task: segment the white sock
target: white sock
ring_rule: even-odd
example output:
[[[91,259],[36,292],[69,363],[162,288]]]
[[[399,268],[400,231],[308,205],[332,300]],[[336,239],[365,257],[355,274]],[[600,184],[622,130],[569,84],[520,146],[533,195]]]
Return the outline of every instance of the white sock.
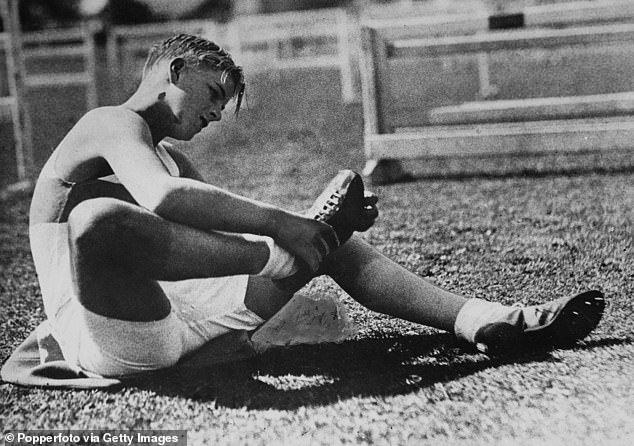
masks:
[[[243,237],[247,240],[265,242],[269,249],[269,257],[266,264],[260,272],[256,274],[257,276],[268,277],[274,279],[281,279],[293,275],[298,269],[298,263],[295,258],[295,257],[275,243],[271,237],[249,234],[243,234]]]
[[[458,338],[471,343],[475,343],[475,335],[477,331],[485,325],[496,321],[504,319],[514,310],[518,309],[500,304],[479,299],[474,298],[468,300],[460,310],[454,324],[454,332]]]

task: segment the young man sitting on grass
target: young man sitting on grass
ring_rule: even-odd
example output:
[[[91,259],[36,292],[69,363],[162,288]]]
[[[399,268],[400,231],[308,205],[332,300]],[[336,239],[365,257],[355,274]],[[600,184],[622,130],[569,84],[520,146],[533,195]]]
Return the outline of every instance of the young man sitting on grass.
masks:
[[[50,156],[37,183],[30,212],[30,239],[47,317],[67,364],[90,375],[117,377],[168,367],[213,339],[232,330],[254,330],[284,306],[297,290],[318,274],[328,274],[349,294],[369,309],[455,333],[461,339],[490,354],[567,346],[586,336],[599,322],[605,305],[601,292],[592,291],[533,307],[517,308],[465,297],[440,289],[383,256],[353,232],[368,230],[377,216],[376,197],[365,193],[360,176],[344,169],[335,177],[308,212],[301,214],[242,197],[205,182],[186,156],[164,141],[168,137],[188,141],[213,121],[219,121],[226,104],[234,98],[238,112],[245,86],[241,68],[216,44],[198,37],[181,34],[151,48],[138,90],[123,105],[97,108],[83,116]]]

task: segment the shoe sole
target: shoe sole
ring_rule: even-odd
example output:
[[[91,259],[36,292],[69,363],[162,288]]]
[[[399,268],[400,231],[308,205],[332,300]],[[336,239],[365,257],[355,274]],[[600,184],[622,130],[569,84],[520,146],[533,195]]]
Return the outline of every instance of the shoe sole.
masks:
[[[343,197],[341,204],[340,209],[349,209],[349,197],[360,197],[360,207],[363,207],[364,185],[362,177],[357,173],[351,170],[346,169],[340,171],[331,181],[322,194],[316,201],[326,201],[328,197],[335,191]],[[331,225],[335,230],[339,239],[340,243],[344,243],[351,236],[353,232],[362,228],[353,226],[349,220],[350,215],[346,215],[340,211],[327,221],[317,217],[318,220],[323,221]]]
[[[595,289],[565,299],[564,303],[559,312],[549,323],[534,329],[524,330],[513,325],[504,323],[498,323],[483,327],[476,336],[476,346],[480,351],[489,355],[502,355],[510,353],[552,349],[572,346],[578,341],[586,337],[597,326],[601,319],[605,308],[605,300],[603,294]],[[478,338],[488,339],[488,343],[478,339]]]

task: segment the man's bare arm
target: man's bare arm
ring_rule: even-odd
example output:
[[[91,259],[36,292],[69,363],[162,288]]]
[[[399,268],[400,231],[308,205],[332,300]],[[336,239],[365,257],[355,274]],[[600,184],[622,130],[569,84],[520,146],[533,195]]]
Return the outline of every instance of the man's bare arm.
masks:
[[[170,144],[166,144],[165,147],[167,151],[175,162],[178,165],[181,177],[188,178],[200,181],[206,182],[203,175],[199,171],[193,164],[187,156],[178,149],[174,147]]]
[[[303,260],[315,271],[329,248],[336,245],[336,237],[333,230],[327,225],[277,207],[241,196],[194,179],[171,177],[153,149],[148,128],[138,115],[134,114],[117,125],[120,130],[114,136],[111,131],[94,140],[99,142],[95,149],[109,164],[121,182],[140,205],[168,220],[204,230],[215,230],[231,232],[260,234],[270,236],[286,249]],[[118,116],[113,118],[115,121],[123,119]]]

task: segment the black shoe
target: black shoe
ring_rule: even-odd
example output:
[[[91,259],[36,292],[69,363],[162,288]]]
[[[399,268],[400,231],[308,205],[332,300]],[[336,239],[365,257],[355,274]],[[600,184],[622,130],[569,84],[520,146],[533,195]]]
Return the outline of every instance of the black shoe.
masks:
[[[503,320],[488,324],[478,330],[475,335],[476,348],[482,352],[491,355],[498,355],[534,351],[540,351],[563,347],[569,347],[585,337],[597,326],[602,317],[605,306],[605,300],[601,291],[591,290],[571,297],[563,298],[544,304],[522,308],[513,311]]]
[[[328,224],[333,227],[338,237],[340,245],[346,242],[351,236],[354,231],[360,231],[368,229],[363,222],[363,215],[365,203],[364,198],[364,184],[361,176],[352,170],[341,170],[330,182],[306,213],[306,215]]]
[[[372,225],[364,218],[365,200],[364,184],[362,178],[358,173],[348,169],[339,171],[305,214],[310,217],[328,224],[335,230],[340,245],[346,242],[352,235],[354,231],[365,231]],[[273,280],[280,289],[296,291],[308,282],[314,276],[305,265],[298,272],[291,276],[283,279]]]

